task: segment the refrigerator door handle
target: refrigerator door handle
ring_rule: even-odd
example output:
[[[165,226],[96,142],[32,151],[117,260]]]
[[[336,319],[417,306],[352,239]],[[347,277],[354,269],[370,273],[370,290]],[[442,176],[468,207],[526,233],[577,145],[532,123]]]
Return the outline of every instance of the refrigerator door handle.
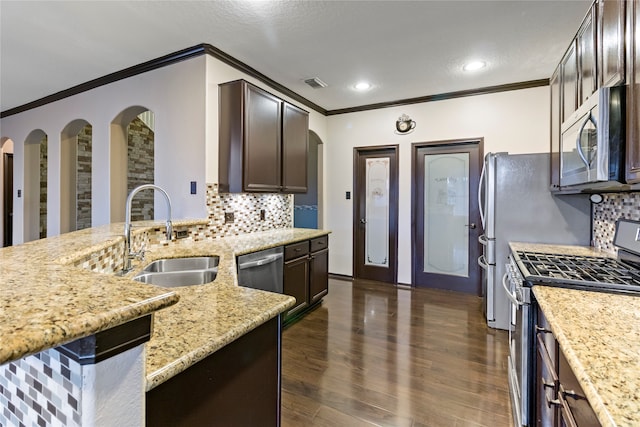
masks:
[[[478,204],[481,222],[483,230],[485,229],[485,216],[483,200],[482,195],[482,190],[484,186],[485,170],[486,166],[486,162],[483,162],[483,165],[480,176],[477,195],[478,199]]]
[[[482,269],[487,270],[488,266],[488,263],[487,263],[484,255],[482,255],[478,257],[478,264]]]

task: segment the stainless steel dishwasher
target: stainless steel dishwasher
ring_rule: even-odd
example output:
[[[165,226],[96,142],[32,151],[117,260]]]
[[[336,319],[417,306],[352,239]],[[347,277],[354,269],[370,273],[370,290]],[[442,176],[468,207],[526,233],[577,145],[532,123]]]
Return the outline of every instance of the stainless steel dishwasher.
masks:
[[[279,293],[283,293],[283,246],[273,248],[248,254],[237,257],[238,277],[238,284],[242,286],[274,292]]]

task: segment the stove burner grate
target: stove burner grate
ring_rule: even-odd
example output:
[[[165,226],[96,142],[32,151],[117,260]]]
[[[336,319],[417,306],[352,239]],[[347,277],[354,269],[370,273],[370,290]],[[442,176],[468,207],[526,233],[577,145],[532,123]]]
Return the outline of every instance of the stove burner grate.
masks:
[[[640,270],[613,258],[549,254],[533,252],[517,252],[518,259],[528,272],[525,276],[533,276],[544,281],[557,282],[563,282],[567,281],[582,285],[589,284],[593,286],[600,284],[621,289],[631,288],[635,291],[640,291]]]

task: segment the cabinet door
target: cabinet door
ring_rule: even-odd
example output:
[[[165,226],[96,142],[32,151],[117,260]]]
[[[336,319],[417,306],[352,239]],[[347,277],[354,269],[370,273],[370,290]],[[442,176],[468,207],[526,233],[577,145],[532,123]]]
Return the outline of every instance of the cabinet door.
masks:
[[[595,6],[593,6],[585,18],[577,36],[578,56],[578,76],[579,80],[578,106],[582,105],[596,90],[597,86],[596,73],[596,59],[595,24],[594,20]]]
[[[287,192],[296,192],[303,193],[307,192],[307,169],[308,147],[308,113],[305,111],[285,102],[283,103],[282,150],[282,180],[283,190]]]
[[[278,192],[281,188],[281,121],[282,101],[278,98],[259,88],[247,84],[245,95],[245,138],[243,150],[244,168],[243,173],[244,191],[251,192]]]
[[[574,41],[565,54],[561,62],[562,111],[562,122],[568,119],[577,109],[577,101],[578,97],[577,82],[578,78],[577,73],[577,64],[576,43]]]
[[[564,404],[563,412],[570,412],[577,425],[586,427],[593,426],[600,426],[598,419],[587,399],[584,392],[570,366],[563,352],[561,350],[559,357],[558,375],[560,384],[559,394],[560,400]]]
[[[551,125],[550,144],[550,187],[552,191],[560,189],[560,148],[561,126],[561,103],[560,68],[558,68],[550,79],[550,95],[551,103],[550,110],[551,114],[550,121]]]
[[[599,68],[598,70],[600,85],[602,87],[614,86],[625,82],[625,45],[624,41],[625,19],[625,1],[619,0],[600,0],[598,3],[598,62]]]
[[[640,6],[636,0],[632,2],[627,2],[627,23],[628,35],[627,39],[628,43],[627,48],[627,103],[626,168],[626,177],[628,183],[635,183],[640,182],[640,29],[638,28],[640,24]]]
[[[292,296],[296,298],[296,304],[286,314],[285,321],[308,306],[309,296],[308,290],[309,288],[309,260],[307,255],[290,261],[285,262],[283,273],[283,293]]]
[[[323,298],[328,292],[328,248],[320,251],[312,253],[310,259],[310,279],[309,286],[310,304],[312,304]]]

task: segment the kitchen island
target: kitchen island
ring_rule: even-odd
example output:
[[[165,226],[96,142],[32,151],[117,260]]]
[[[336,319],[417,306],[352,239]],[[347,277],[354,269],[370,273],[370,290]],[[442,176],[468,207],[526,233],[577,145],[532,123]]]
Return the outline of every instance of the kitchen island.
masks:
[[[187,239],[149,246],[145,261],[134,264],[134,270],[121,278],[114,273],[122,255],[122,224],[113,224],[67,234],[0,250],[0,289],[3,299],[0,315],[0,363],[6,366],[25,357],[39,357],[38,352],[67,345],[75,340],[96,335],[153,313],[153,323],[143,355],[144,375],[141,392],[149,391],[280,314],[294,304],[295,300],[291,297],[238,286],[235,270],[235,256],[266,248],[328,234],[319,230],[283,229],[217,239]],[[146,264],[158,258],[182,257],[203,254],[220,256],[218,274],[212,284],[166,289],[133,281],[131,277]],[[151,224],[137,224],[133,237],[140,240],[162,226]],[[175,228],[201,226],[205,221],[174,221]]]

